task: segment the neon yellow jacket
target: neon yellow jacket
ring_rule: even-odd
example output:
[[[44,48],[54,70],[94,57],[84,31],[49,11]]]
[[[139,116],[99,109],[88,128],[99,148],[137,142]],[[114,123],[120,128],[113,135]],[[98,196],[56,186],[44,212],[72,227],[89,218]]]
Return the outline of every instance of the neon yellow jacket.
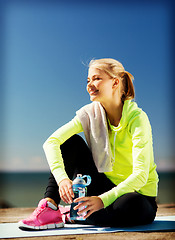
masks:
[[[158,176],[156,170],[156,166],[154,162],[152,139],[152,130],[146,113],[139,108],[136,103],[129,100],[125,100],[123,108],[122,117],[118,126],[119,127],[112,126],[108,119],[109,128],[108,130],[112,153],[112,157],[114,158],[113,170],[110,172],[105,172],[105,175],[117,186],[107,192],[106,192],[99,196],[102,200],[104,204],[104,208],[108,206],[123,194],[136,191],[144,195],[151,196],[157,196]],[[64,179],[68,177],[65,171],[64,166],[63,159],[61,154],[60,145],[73,135],[82,132],[83,130],[81,123],[76,115],[72,120],[53,133],[46,141],[43,146],[51,170],[58,184]]]

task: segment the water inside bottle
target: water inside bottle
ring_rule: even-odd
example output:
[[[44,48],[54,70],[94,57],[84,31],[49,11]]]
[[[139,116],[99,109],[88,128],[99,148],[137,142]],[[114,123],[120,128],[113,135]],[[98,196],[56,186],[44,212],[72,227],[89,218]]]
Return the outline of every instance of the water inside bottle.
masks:
[[[76,214],[79,213],[77,212],[84,209],[85,207],[80,208],[77,210],[72,209],[81,202],[77,203],[74,203],[74,202],[71,204],[70,215],[71,220],[86,220],[83,218],[86,214],[86,212],[80,215]],[[86,189],[84,188],[78,188],[78,190],[74,190],[74,197],[75,195],[74,199],[78,198],[79,197],[84,197],[86,192]]]

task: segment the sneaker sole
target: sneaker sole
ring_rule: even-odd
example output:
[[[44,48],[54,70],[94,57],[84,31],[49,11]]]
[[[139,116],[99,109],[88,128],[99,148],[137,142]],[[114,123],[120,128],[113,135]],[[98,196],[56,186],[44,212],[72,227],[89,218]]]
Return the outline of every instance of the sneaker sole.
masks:
[[[49,224],[45,225],[37,226],[32,226],[25,224],[21,221],[18,223],[18,227],[22,230],[43,230],[50,229],[63,228],[64,226],[64,222],[58,223]]]

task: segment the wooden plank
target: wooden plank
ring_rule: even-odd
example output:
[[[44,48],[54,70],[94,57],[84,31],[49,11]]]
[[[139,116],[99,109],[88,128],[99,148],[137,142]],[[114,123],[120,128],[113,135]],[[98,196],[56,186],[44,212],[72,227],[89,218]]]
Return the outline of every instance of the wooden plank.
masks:
[[[163,240],[171,240],[175,239],[175,232],[116,232],[118,233],[92,234],[83,235],[61,236],[57,236],[35,237],[30,238],[30,240],[36,240],[40,239],[47,240],[78,240],[115,240],[141,240],[139,239],[146,240],[158,240],[156,239]],[[4,209],[0,209],[0,223],[17,222],[21,219],[25,218],[35,209],[33,208],[8,208]],[[160,204],[158,208],[157,216],[162,216],[175,215],[175,204]],[[17,238],[20,240],[25,240],[29,238],[27,238]]]

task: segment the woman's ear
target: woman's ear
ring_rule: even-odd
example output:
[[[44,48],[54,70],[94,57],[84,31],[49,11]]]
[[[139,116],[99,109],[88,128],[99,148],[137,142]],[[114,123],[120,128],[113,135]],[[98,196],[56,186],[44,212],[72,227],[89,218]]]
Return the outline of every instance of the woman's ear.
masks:
[[[118,78],[114,78],[113,81],[113,88],[114,88],[118,87],[119,83],[119,79]]]

